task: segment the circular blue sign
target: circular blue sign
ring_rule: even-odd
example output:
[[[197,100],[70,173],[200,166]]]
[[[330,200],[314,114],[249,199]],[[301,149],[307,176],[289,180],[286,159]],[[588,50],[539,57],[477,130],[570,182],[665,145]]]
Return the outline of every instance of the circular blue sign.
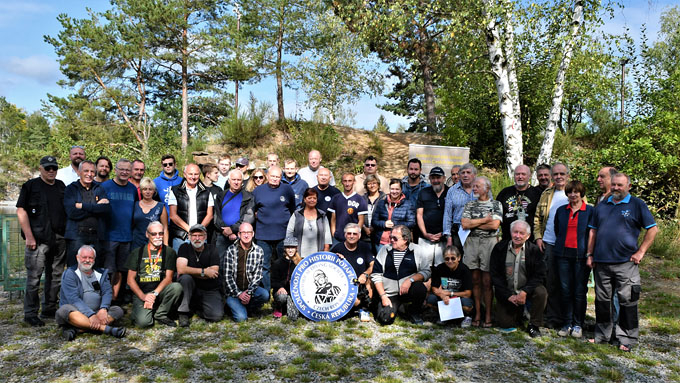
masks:
[[[307,318],[314,321],[335,321],[341,318],[351,310],[357,297],[358,288],[352,281],[358,277],[350,263],[333,253],[327,252],[317,252],[302,259],[295,268],[291,277],[290,288],[292,300],[299,311]]]

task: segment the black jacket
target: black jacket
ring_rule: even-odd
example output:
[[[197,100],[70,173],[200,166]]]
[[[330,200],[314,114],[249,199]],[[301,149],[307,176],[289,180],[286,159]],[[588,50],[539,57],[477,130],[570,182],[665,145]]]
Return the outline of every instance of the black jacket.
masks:
[[[186,179],[183,179],[182,183],[172,187],[172,191],[176,198],[177,202],[177,215],[183,220],[188,223],[189,211],[189,197],[186,190]],[[197,185],[198,191],[196,197],[197,223],[201,223],[206,216],[210,196],[210,192],[200,180]],[[178,238],[185,239],[188,237],[188,233],[174,223],[170,219],[170,234],[171,238]]]
[[[495,292],[496,300],[506,302],[509,297],[515,294],[507,285],[506,270],[505,263],[508,246],[511,240],[505,240],[496,244],[492,250],[490,264],[490,272]],[[527,284],[520,288],[528,294],[532,293],[537,286],[544,285],[546,276],[546,270],[542,254],[537,245],[528,241],[525,244],[525,264],[527,275]]]
[[[254,224],[254,212],[253,214],[254,200],[252,194],[243,188],[242,187],[240,192],[243,196],[242,202],[240,208],[239,217],[240,217],[238,221],[230,226],[231,229],[234,234],[238,233],[239,227],[242,223],[247,223]],[[226,225],[222,218],[222,204],[228,201],[224,201],[224,198],[228,190],[228,184],[225,184],[226,189],[219,193],[215,201],[213,219],[213,223],[217,230],[220,234],[222,230]]]

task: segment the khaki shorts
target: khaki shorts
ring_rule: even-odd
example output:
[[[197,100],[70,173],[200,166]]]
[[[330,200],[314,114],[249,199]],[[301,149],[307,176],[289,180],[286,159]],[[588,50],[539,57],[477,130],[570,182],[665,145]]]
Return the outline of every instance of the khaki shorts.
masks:
[[[473,237],[469,236],[466,240],[464,246],[464,251],[463,262],[470,270],[479,269],[486,272],[490,271],[490,258],[492,250],[498,241],[496,237],[487,238]]]

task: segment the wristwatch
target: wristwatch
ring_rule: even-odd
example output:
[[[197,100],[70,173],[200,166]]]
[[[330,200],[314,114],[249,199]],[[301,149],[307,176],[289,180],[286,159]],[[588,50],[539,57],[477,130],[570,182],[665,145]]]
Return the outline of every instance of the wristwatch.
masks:
[[[415,282],[414,278],[410,277],[412,278],[409,278],[409,280],[412,284],[413,283]]]
[[[201,271],[201,277],[205,277],[204,268],[202,268]]]
[[[158,295],[159,297],[159,293],[157,291],[153,290],[152,293],[153,295],[157,297]]]

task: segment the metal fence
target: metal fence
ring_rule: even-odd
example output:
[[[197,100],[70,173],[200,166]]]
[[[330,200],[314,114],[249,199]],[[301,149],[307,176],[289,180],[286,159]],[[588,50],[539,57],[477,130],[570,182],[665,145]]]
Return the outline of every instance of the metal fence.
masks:
[[[16,214],[15,201],[1,201],[0,206],[0,285],[3,291],[9,292],[11,294],[16,293],[20,294],[24,292],[26,273],[24,262],[24,256],[25,242],[21,236],[21,231]]]

